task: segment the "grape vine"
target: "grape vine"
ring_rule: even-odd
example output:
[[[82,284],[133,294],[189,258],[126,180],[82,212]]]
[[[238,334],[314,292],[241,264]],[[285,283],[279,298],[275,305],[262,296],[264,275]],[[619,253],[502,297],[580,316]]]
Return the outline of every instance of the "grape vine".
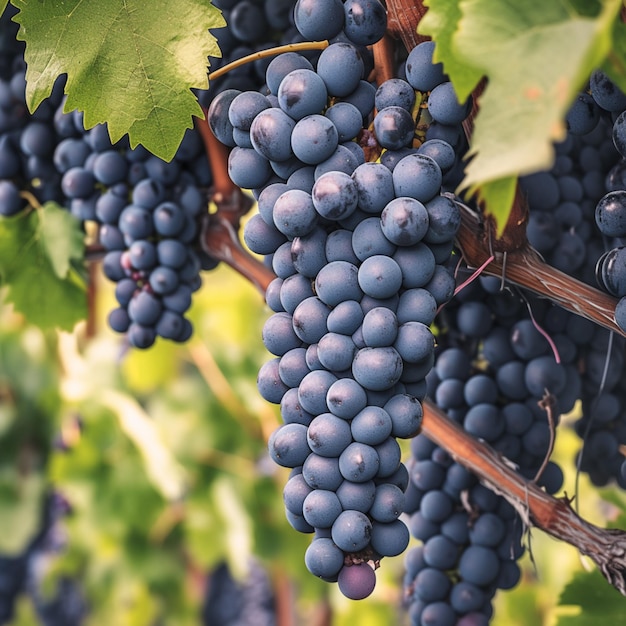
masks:
[[[592,524],[577,512],[579,493],[559,496],[564,474],[552,458],[556,436],[571,411],[579,416],[573,429],[583,442],[572,465],[598,486],[626,487],[626,397],[619,386],[626,368],[626,133],[626,84],[621,3],[560,3],[547,13],[538,0],[514,9],[499,3],[491,21],[480,19],[490,3],[396,0],[240,0],[186,1],[167,33],[168,8],[159,1],[150,17],[125,9],[124,27],[112,34],[113,0],[107,0],[100,25],[86,7],[54,3],[40,8],[15,0],[2,15],[0,45],[0,284],[6,304],[40,327],[71,329],[87,316],[87,343],[98,334],[94,323],[101,296],[96,266],[114,287],[107,320],[125,354],[191,342],[185,354],[225,408],[245,414],[206,348],[193,344],[198,322],[191,307],[220,265],[227,265],[255,286],[269,313],[260,333],[266,361],[258,368],[257,394],[271,406],[251,429],[240,418],[233,420],[262,446],[254,464],[218,449],[201,458],[219,468],[243,462],[239,475],[265,473],[280,492],[288,529],[311,537],[298,556],[310,574],[355,601],[372,595],[391,560],[407,551],[399,601],[411,625],[478,625],[492,621],[496,591],[518,585],[527,532],[534,526],[593,560],[609,585],[626,596],[626,530]],[[72,517],[72,499],[57,491],[46,499],[39,532],[18,557],[0,557],[0,623],[10,623],[18,595],[27,591],[42,624],[82,623],[91,610],[79,577],[57,576],[54,598],[42,595],[51,552],[66,553],[86,565],[58,535]],[[120,425],[144,458],[149,478],[169,505],[150,529],[152,541],[169,539],[186,519],[187,478],[184,450],[174,459],[140,404],[103,389],[98,396],[100,409],[119,415]],[[203,618],[289,624],[288,597],[253,560],[245,584],[231,577],[232,566],[211,556],[212,575],[202,580]],[[126,100],[114,97],[135,70],[131,62],[116,67],[114,57],[138,35],[130,26],[141,15],[154,29],[134,47],[140,71]],[[231,481],[210,475],[216,501],[241,512]],[[86,426],[74,415],[55,445],[70,455]],[[0,373],[0,404],[13,405],[16,382]],[[43,64],[42,41],[64,25],[49,65]],[[72,353],[63,364],[77,381],[82,357]],[[225,597],[246,596],[235,618]],[[90,53],[84,69],[73,55],[73,46]],[[533,69],[548,52],[554,59],[540,74]],[[575,40],[578,47],[550,48],[550,42]],[[145,64],[154,45],[156,63]]]

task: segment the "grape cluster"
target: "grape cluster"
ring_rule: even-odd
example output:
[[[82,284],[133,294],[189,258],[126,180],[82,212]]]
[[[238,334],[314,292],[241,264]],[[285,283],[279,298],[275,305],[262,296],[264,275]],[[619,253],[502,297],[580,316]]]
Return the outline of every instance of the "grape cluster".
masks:
[[[589,284],[597,284],[616,297],[622,297],[619,285],[622,275],[619,258],[623,255],[624,231],[620,236],[620,220],[626,219],[626,206],[622,200],[626,193],[622,173],[624,169],[624,156],[619,150],[617,119],[626,101],[626,97],[600,72],[595,72],[590,80],[589,92],[581,93],[567,116],[568,133],[566,139],[556,146],[556,159],[552,170],[521,178],[521,183],[529,201],[530,213],[527,234],[530,243],[555,267]],[[579,390],[582,414],[575,427],[584,444],[576,459],[577,467],[588,474],[594,484],[602,486],[615,479],[620,486],[626,486],[626,460],[621,450],[626,441],[626,405],[619,384],[624,374],[624,339],[583,320],[566,322],[577,327],[568,334],[576,342],[581,384]],[[619,324],[619,305],[615,317]]]
[[[27,555],[21,555],[12,557],[0,555],[0,625],[9,624],[13,618],[17,597],[23,590],[25,586],[27,575]]]
[[[616,322],[622,329],[626,329],[626,215],[626,179],[624,179],[624,165],[626,161],[626,95],[605,75],[599,70],[592,75],[590,82],[591,95],[598,107],[613,120],[612,129],[612,140],[620,158],[606,180],[605,195],[598,201],[595,211],[596,224],[605,238],[607,250],[597,263],[596,277],[600,286],[619,299],[615,312]]]
[[[119,306],[109,313],[109,324],[115,331],[126,333],[130,344],[139,348],[147,348],[153,344],[157,336],[180,342],[186,341],[191,335],[192,326],[184,314],[190,308],[192,293],[201,286],[200,270],[214,268],[216,263],[196,247],[201,226],[201,217],[207,206],[206,194],[193,173],[185,167],[207,160],[201,158],[202,148],[195,133],[188,132],[174,160],[168,163],[137,150],[127,152],[132,161],[126,159],[117,152],[100,153],[94,161],[94,168],[105,154],[117,155],[128,171],[130,162],[140,174],[131,191],[126,180],[111,180],[106,191],[96,197],[94,208],[95,218],[100,224],[100,240],[107,251],[103,261],[103,271],[108,278],[116,283],[115,295]]]
[[[188,130],[173,160],[168,164],[140,147],[131,150],[126,139],[112,145],[106,126],[101,124],[85,131],[81,112],[64,113],[63,81],[57,81],[53,93],[31,117],[25,105],[25,67],[22,48],[14,38],[17,25],[7,19],[13,14],[9,9],[1,19],[12,36],[2,40],[0,86],[0,216],[10,217],[21,212],[27,204],[20,192],[28,191],[41,203],[52,200],[66,206],[79,221],[96,224],[99,241],[105,251],[103,270],[106,276],[116,283],[115,294],[119,306],[109,313],[109,324],[117,332],[126,333],[130,345],[144,349],[153,344],[157,336],[181,342],[190,338],[192,327],[185,315],[190,306],[192,293],[201,285],[200,271],[214,268],[217,263],[204,252],[200,245],[201,222],[208,205],[207,189],[212,181],[210,168],[198,133]]]
[[[258,562],[251,560],[248,564],[246,575],[243,580],[236,580],[225,562],[215,567],[207,578],[207,586],[202,613],[202,623],[206,626],[274,626],[276,622],[276,602],[268,574]]]
[[[455,281],[446,266],[461,218],[456,203],[441,193],[445,178],[457,162],[455,148],[439,137],[414,146],[416,89],[409,80],[395,78],[378,86],[366,81],[365,65],[359,47],[380,37],[385,27],[373,28],[373,34],[356,35],[350,20],[357,6],[377,7],[377,3],[298,3],[295,10],[295,24],[313,38],[335,36],[326,30],[308,32],[306,28],[343,28],[348,41],[335,41],[325,48],[314,63],[302,55],[287,52],[270,61],[266,73],[267,93],[233,89],[220,92],[209,107],[209,123],[216,137],[230,148],[229,175],[238,186],[251,189],[258,198],[258,212],[245,224],[244,239],[251,250],[265,257],[277,276],[267,288],[266,301],[274,313],[265,323],[262,341],[274,357],[259,370],[258,388],[264,399],[280,405],[283,424],[269,438],[270,455],[277,464],[293,469],[283,492],[287,519],[296,530],[315,534],[304,558],[309,571],[326,581],[336,581],[345,596],[358,600],[372,593],[376,576],[370,564],[405,551],[410,535],[401,519],[408,479],[396,438],[413,437],[420,428],[427,373],[433,365],[435,340],[430,328],[439,306],[451,297]],[[469,111],[469,104],[449,103],[441,95],[437,105],[448,129],[460,124]],[[337,20],[314,24],[316,11],[329,10],[329,4],[337,7]],[[382,152],[380,163],[367,161],[364,150],[373,139]],[[428,47],[424,72],[432,65],[432,47]],[[365,131],[376,107],[372,133]],[[446,85],[441,71],[435,84]],[[379,24],[376,9],[373,20],[362,22]]]
[[[60,551],[64,549],[65,535],[61,526],[63,517],[68,513],[68,504],[60,493],[52,493],[46,498],[41,528],[21,555],[10,557],[0,555],[0,625],[10,624],[14,614],[14,605],[19,595],[27,594],[32,603],[39,624],[43,626],[77,626],[83,622],[87,611],[86,601],[79,585],[73,580],[65,576],[60,576],[52,590],[47,576],[52,563]]]
[[[434,367],[427,377],[429,397],[466,431],[501,453],[526,479],[536,479],[550,494],[560,490],[563,477],[559,466],[549,461],[540,476],[536,477],[550,448],[551,432],[561,415],[570,411],[580,394],[581,382],[576,365],[581,327],[586,327],[585,321],[543,301],[515,292],[501,291],[498,278],[482,278],[461,290],[437,318],[441,333]],[[479,483],[476,478],[445,452],[421,434],[411,442],[412,458],[408,465],[411,483],[406,495],[406,513],[411,515],[409,525],[412,535],[423,543],[406,556],[405,594],[413,624],[487,624],[492,612],[491,602],[497,589],[510,589],[518,583],[521,573],[516,562],[524,552],[521,540],[524,527],[521,519],[507,502]],[[538,328],[544,328],[552,338],[554,348]]]

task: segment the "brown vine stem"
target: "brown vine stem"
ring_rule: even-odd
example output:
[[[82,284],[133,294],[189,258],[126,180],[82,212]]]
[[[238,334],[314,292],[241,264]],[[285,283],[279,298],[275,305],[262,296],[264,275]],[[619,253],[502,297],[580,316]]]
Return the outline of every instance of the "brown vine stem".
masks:
[[[394,44],[388,32],[383,38],[373,45],[374,63],[376,79],[379,85],[395,76],[394,67]]]
[[[256,286],[263,296],[269,284],[275,277],[274,273],[260,261],[251,255],[240,243],[236,232],[230,221],[222,216],[218,210],[218,213],[210,216],[205,220],[201,240],[204,251],[214,258],[224,262],[241,274]]]
[[[596,563],[607,580],[622,594],[626,596],[626,532],[618,529],[604,529],[589,523],[576,514],[567,498],[556,498],[548,494],[535,484],[522,478],[509,463],[490,447],[465,432],[430,401],[423,402],[424,413],[422,433],[435,443],[445,448],[455,460],[477,475],[486,486],[512,504],[527,523],[531,523],[557,539],[565,541],[578,549],[580,553],[588,556]]]
[[[405,47],[409,51],[417,45],[429,38],[417,33],[417,26],[427,9],[423,5],[422,1],[410,0],[387,0],[388,24],[388,31],[393,37],[401,39]]]
[[[582,316],[624,337],[626,333],[616,324],[614,313],[617,302],[615,298],[573,278],[545,263],[539,254],[519,235],[525,232],[509,220],[505,233],[511,235],[507,245],[503,245],[505,240],[495,240],[493,223],[472,213],[461,204],[462,225],[457,236],[458,243],[466,263],[472,267],[478,267],[485,263],[493,250],[494,260],[485,266],[484,272],[489,275],[501,277],[516,285],[530,290],[541,296],[548,298],[569,311]],[[519,245],[515,247],[513,243],[513,234]]]
[[[204,144],[212,174],[213,182],[212,192],[214,196],[219,196],[221,198],[228,198],[236,192],[240,193],[240,189],[232,182],[228,175],[228,147],[217,140],[208,124],[208,110],[203,107],[204,119],[196,118],[195,121],[196,128],[200,135]]]

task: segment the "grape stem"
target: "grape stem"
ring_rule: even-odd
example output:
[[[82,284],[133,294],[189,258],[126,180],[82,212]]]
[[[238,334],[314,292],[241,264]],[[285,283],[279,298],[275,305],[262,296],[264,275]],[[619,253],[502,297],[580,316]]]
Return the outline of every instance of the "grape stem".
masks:
[[[414,0],[387,0],[388,26],[387,30],[393,37],[401,39],[406,49],[410,51],[417,45],[429,38],[417,33],[417,26],[427,9],[424,7],[423,2]]]
[[[456,461],[478,476],[482,483],[497,494],[505,498],[520,514],[523,520],[538,527],[548,534],[573,546],[582,554],[589,556],[598,566],[608,582],[622,594],[626,596],[626,531],[615,529],[603,529],[584,520],[573,510],[567,497],[556,498],[546,493],[536,484],[521,477],[503,457],[486,444],[463,431],[461,427],[451,420],[429,399],[423,402],[424,414],[421,432],[436,444],[444,447]]]
[[[208,124],[208,110],[203,107],[204,119],[196,118],[195,123],[196,128],[204,144],[206,153],[211,170],[213,180],[212,193],[217,200],[230,197],[236,193],[241,193],[240,189],[232,182],[228,175],[228,156],[229,152],[228,147],[217,140]]]
[[[212,257],[224,262],[241,274],[256,286],[263,296],[270,282],[275,278],[273,272],[260,261],[245,250],[239,241],[236,231],[231,222],[218,210],[216,214],[210,215],[205,218],[202,229],[201,242],[204,251]]]
[[[479,267],[484,265],[483,272],[488,275],[501,277],[518,286],[530,290],[539,295],[550,299],[567,310],[590,320],[623,336],[626,334],[616,323],[614,313],[617,302],[615,298],[576,279],[547,264],[525,239],[525,233],[521,224],[517,224],[515,229],[511,228],[511,218],[505,230],[505,236],[516,235],[516,244],[503,245],[504,239],[494,240],[495,225],[491,219],[486,220],[470,211],[459,202],[462,218],[462,225],[457,235],[457,241],[465,261],[471,267]],[[494,259],[485,265],[494,246],[501,248],[493,252]]]
[[[329,46],[329,42],[325,40],[316,42],[305,42],[289,44],[265,49],[240,58],[214,71],[209,73],[210,80],[214,80],[239,67],[255,61],[288,52],[297,52],[311,50],[322,50]]]

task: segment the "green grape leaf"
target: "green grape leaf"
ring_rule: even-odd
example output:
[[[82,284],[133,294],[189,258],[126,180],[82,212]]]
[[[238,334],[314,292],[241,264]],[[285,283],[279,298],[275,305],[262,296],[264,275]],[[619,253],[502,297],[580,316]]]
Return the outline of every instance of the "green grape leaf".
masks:
[[[487,182],[478,188],[477,192],[481,202],[486,206],[489,207],[489,211],[496,221],[497,225],[497,236],[501,236],[505,227],[515,199],[517,184],[517,177],[513,176],[502,178]]]
[[[613,35],[613,46],[603,65],[602,69],[621,90],[626,92],[626,24],[620,20],[616,20],[614,24]]]
[[[622,595],[610,585],[598,570],[577,573],[563,591],[559,600],[559,607],[568,607],[568,611],[559,608],[560,616],[556,626],[596,626],[600,624],[615,624],[626,623],[626,604]],[[577,608],[576,613],[572,615],[571,607]]]
[[[0,285],[9,287],[4,297],[32,323],[44,329],[56,327],[70,331],[78,321],[85,319],[87,314],[86,289],[85,283],[74,268],[75,264],[82,259],[83,250],[82,235],[79,222],[55,203],[49,202],[37,210],[26,211],[12,217],[0,219]]]
[[[76,219],[66,210],[53,203],[49,203],[39,212],[41,240],[56,276],[62,280],[67,277],[72,261],[81,261],[84,256],[84,236]]]
[[[166,498],[171,501],[177,501],[183,497],[187,487],[188,478],[184,468],[180,465],[162,436],[154,422],[144,410],[139,403],[129,396],[112,390],[105,390],[98,397],[101,403],[117,415],[121,428],[141,453],[146,473],[153,486]]]
[[[614,22],[621,6],[620,0],[608,0],[597,13],[597,2],[580,12],[575,11],[580,2],[531,0],[519,2],[512,0],[431,0],[422,30],[435,37],[437,59],[442,62],[461,97],[480,74],[487,78],[486,86],[479,98],[480,109],[475,119],[465,178],[460,187],[475,190],[492,181],[518,176],[551,167],[554,157],[553,143],[565,137],[564,115],[591,72],[603,62],[611,50]],[[488,212],[495,213],[494,207],[486,206]]]
[[[458,97],[461,102],[466,100],[483,76],[483,71],[469,64],[464,56],[459,54],[455,47],[454,37],[458,27],[462,14],[459,0],[428,0],[424,3],[430,8],[419,23],[418,32],[431,37],[436,42],[433,58],[434,62],[442,62],[446,72],[453,83]]]
[[[26,476],[20,476],[17,468],[9,467],[0,471],[0,515],[3,531],[0,535],[0,552],[7,554],[21,554],[36,534],[40,523],[43,498],[45,487],[44,477],[40,474],[30,474]]]
[[[4,12],[8,4],[8,0],[0,0],[0,14],[1,16]]]
[[[208,56],[220,56],[215,37],[207,30],[223,27],[225,23],[220,11],[207,0],[180,0],[174,3],[167,0],[50,0],[43,2],[13,1],[20,11],[14,19],[20,24],[18,38],[26,42],[26,98],[30,110],[34,111],[50,93],[58,76],[67,73],[65,112],[77,109],[84,112],[84,124],[87,129],[106,121],[113,143],[128,133],[131,147],[140,144],[165,161],[173,158],[186,130],[193,125],[192,116],[203,117],[203,112],[191,88],[208,88]]]

